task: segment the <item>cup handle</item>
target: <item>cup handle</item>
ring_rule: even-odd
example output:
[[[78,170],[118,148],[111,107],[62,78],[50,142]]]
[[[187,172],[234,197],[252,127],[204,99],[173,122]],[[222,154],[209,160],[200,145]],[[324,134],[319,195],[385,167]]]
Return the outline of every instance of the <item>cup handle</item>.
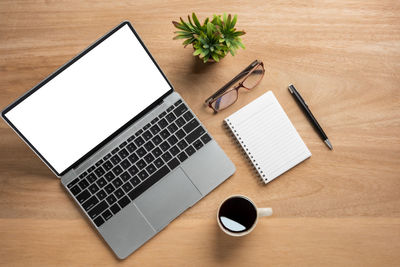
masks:
[[[270,216],[274,213],[273,212],[272,208],[257,208],[258,215],[259,217]]]

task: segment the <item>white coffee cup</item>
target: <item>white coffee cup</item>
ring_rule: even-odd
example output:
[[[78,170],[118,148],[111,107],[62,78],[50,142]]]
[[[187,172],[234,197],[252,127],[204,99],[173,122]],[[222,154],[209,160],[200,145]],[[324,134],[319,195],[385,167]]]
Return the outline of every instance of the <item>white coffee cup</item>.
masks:
[[[250,233],[255,227],[258,221],[258,217],[271,216],[273,213],[272,208],[257,208],[253,201],[249,198],[245,196],[241,195],[233,195],[224,200],[220,206],[217,213],[217,221],[219,226],[223,232],[231,236],[237,237],[246,235]]]

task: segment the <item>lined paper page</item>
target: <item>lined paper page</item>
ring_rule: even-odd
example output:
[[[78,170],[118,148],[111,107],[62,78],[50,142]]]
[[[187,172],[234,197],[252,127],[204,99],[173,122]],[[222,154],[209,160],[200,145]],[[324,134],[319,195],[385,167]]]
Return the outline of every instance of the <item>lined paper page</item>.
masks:
[[[261,177],[265,183],[269,182],[296,165],[311,156],[310,152],[296,130],[272,92],[273,91],[269,91],[263,95],[225,119],[225,121],[239,142]]]

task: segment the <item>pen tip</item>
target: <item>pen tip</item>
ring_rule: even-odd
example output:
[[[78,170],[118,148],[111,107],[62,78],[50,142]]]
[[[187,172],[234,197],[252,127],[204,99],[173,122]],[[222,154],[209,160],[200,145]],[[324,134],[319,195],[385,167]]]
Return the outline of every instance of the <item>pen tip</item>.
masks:
[[[332,149],[333,151],[333,148],[329,140],[330,139],[328,139],[324,140],[324,141],[331,151]]]
[[[293,88],[292,90],[293,84],[289,84],[288,89],[290,92],[291,93],[293,94]]]

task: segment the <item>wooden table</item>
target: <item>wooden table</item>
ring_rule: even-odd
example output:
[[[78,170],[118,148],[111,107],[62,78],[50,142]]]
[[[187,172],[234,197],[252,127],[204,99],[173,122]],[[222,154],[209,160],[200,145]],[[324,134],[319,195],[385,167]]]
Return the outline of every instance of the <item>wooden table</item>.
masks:
[[[120,264],[130,266],[270,266],[274,265],[309,266],[400,266],[400,14],[400,2],[395,0],[333,1],[152,1],[22,1],[2,0],[0,4],[0,109],[10,103],[125,18],[131,21],[176,89],[187,101],[237,167],[235,175],[174,221],[163,231],[124,261],[118,261],[61,187],[57,179],[4,122],[0,122],[0,264],[6,266],[92,266]],[[249,165],[222,126],[222,119],[269,90],[273,91],[312,153],[312,157],[266,186],[258,183]],[[247,48],[234,57],[228,56],[217,64],[203,64],[191,56],[192,48],[183,49],[181,42],[172,40],[174,28],[170,22],[194,11],[202,19],[215,13],[231,12],[239,14],[237,27],[248,32],[242,39]],[[218,205],[225,197],[236,193],[248,195],[260,206],[271,206],[275,212],[273,217],[261,220],[252,234],[243,238],[231,238],[221,233],[217,226],[215,216]],[[253,92],[241,92],[239,100],[232,108],[215,115],[203,106],[203,100],[256,58],[264,60],[268,74]],[[312,128],[287,90],[288,83],[294,83],[301,92],[328,135],[335,150],[330,152]]]

